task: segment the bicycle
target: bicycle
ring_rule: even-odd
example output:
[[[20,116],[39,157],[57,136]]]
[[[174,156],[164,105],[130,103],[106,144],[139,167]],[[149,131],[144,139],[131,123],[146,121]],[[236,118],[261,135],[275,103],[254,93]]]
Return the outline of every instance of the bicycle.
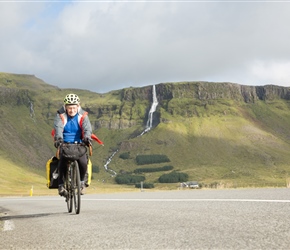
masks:
[[[64,178],[64,187],[67,191],[67,195],[65,197],[65,201],[67,204],[68,213],[71,213],[73,210],[73,206],[75,209],[75,213],[78,214],[80,213],[81,203],[81,185],[79,167],[77,160],[68,160],[67,163],[66,174]],[[89,154],[91,157],[92,153],[92,146],[90,143],[88,147],[89,149]],[[60,146],[57,151],[57,157],[59,160],[59,156]],[[87,146],[84,144],[79,144],[85,146]]]

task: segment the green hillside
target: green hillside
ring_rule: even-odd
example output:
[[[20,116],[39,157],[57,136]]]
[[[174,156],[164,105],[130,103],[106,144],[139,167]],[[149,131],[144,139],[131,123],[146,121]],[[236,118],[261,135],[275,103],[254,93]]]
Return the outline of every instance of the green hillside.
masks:
[[[117,151],[108,167],[118,174],[134,174],[134,170],[140,167],[135,160],[138,155],[151,155],[156,154],[165,155],[170,159],[169,163],[148,164],[141,167],[145,168],[158,168],[170,164],[174,171],[188,174],[190,180],[197,181],[208,187],[286,186],[290,172],[288,165],[290,145],[290,118],[288,94],[288,88],[274,86],[252,87],[226,83],[191,82],[183,83],[167,83],[155,85],[159,104],[154,115],[154,126],[149,132],[139,136],[144,131],[152,99],[152,86],[140,88],[129,88],[101,94],[79,89],[62,89],[48,84],[34,76],[0,73],[0,116],[1,120],[0,145],[0,178],[6,180],[0,184],[0,194],[7,194],[16,183],[27,189],[33,186],[43,187],[43,192],[52,192],[46,188],[45,169],[46,161],[54,155],[55,151],[50,133],[53,126],[53,120],[57,109],[61,107],[64,96],[72,91],[80,96],[83,108],[88,111],[94,132],[105,144],[104,148],[94,143],[94,153],[91,159],[95,168],[99,168],[100,172],[94,174],[93,186],[105,189],[106,185],[111,187],[135,189],[134,187],[117,185],[110,172],[105,171],[104,165],[109,157]],[[154,183],[155,188],[177,188],[178,183],[159,183],[158,178],[165,173],[169,173],[173,170],[165,171],[141,173],[146,178],[145,182]],[[128,158],[121,158],[121,154],[128,154]]]
[[[139,154],[166,154],[171,160],[170,164],[177,170],[188,173],[191,179],[207,184],[219,183],[228,187],[243,186],[285,186],[289,173],[289,168],[288,163],[290,159],[289,152],[289,143],[285,139],[282,133],[278,131],[274,133],[275,127],[286,130],[289,123],[289,118],[283,125],[282,121],[272,120],[273,127],[265,127],[265,123],[269,121],[269,116],[263,125],[260,120],[255,120],[255,115],[249,112],[253,112],[252,108],[244,107],[243,111],[249,111],[244,115],[227,115],[213,116],[198,118],[177,119],[169,124],[161,124],[149,133],[140,138],[136,138],[123,143],[124,151],[129,151],[132,158],[125,161],[117,157],[110,165],[115,170],[133,171],[136,167],[135,156]],[[160,173],[146,175],[147,180],[156,183]],[[127,146],[131,144],[133,147]]]

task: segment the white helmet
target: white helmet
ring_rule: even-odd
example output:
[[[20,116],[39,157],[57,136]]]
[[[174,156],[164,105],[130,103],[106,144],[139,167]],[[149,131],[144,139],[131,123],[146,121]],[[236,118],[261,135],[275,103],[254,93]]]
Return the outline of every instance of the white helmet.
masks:
[[[67,105],[80,104],[80,100],[78,96],[75,94],[68,94],[64,99],[64,104]]]

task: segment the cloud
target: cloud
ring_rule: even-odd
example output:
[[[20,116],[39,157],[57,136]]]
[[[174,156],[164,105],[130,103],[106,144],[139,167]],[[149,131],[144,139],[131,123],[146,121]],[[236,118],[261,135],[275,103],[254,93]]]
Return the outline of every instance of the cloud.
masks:
[[[250,69],[254,78],[261,84],[261,83],[274,84],[275,82],[279,82],[281,86],[290,86],[290,63],[289,61],[281,62],[270,61],[270,62],[261,61],[257,61],[252,63],[250,67]]]
[[[105,92],[131,86],[135,87],[173,81],[195,80],[236,82],[241,84],[262,85],[270,83],[288,86],[289,82],[288,70],[290,63],[289,50],[290,30],[286,28],[290,20],[289,12],[290,8],[289,4],[276,2],[265,3],[221,2],[109,2],[79,2],[0,3],[0,32],[5,35],[0,44],[0,71],[33,74],[49,83],[64,88],[69,87],[87,89],[98,92]]]

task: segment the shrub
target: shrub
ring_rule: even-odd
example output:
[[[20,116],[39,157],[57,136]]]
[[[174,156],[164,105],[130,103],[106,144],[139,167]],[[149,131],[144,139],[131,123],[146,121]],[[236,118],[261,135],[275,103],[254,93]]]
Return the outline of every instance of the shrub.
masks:
[[[161,183],[171,183],[184,182],[188,181],[188,174],[180,172],[176,172],[174,171],[168,174],[163,174],[163,175],[159,177],[158,181]]]
[[[130,157],[130,152],[126,152],[121,154],[120,154],[119,158],[124,159],[129,159]]]
[[[165,171],[172,170],[173,168],[173,166],[162,166],[164,167],[150,168],[139,168],[134,170],[134,173],[138,173],[153,172]]]
[[[100,171],[99,166],[93,165],[92,166],[92,172],[95,173],[99,173]]]
[[[162,167],[163,171],[168,171],[173,169],[173,166],[167,165]]]
[[[119,184],[135,184],[145,180],[145,177],[143,176],[131,175],[127,174],[123,175],[118,174],[115,178],[116,183]]]
[[[136,161],[138,165],[153,164],[155,163],[170,162],[169,158],[165,155],[162,155],[154,154],[152,155],[139,155],[136,157]]]
[[[154,184],[152,183],[143,183],[143,188],[148,189],[154,188]],[[139,184],[135,184],[136,189],[137,188],[141,188],[141,183],[137,183]]]

